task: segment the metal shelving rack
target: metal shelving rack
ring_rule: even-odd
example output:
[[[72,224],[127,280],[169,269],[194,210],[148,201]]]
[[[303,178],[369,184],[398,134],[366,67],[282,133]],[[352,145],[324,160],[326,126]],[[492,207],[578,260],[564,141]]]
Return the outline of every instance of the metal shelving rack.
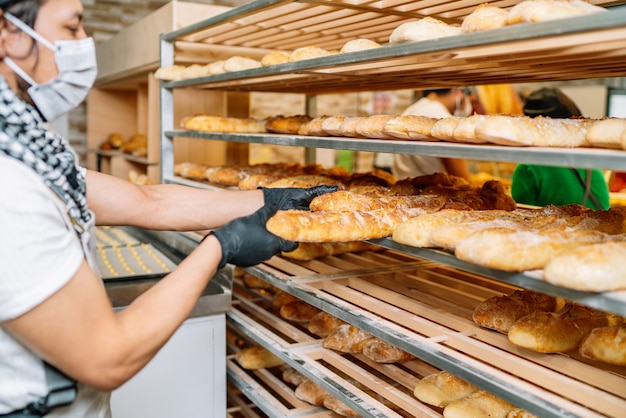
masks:
[[[249,92],[255,91],[300,93],[312,96],[324,93],[564,80],[623,76],[626,72],[626,9],[617,2],[596,1],[592,3],[611,8],[608,12],[556,21],[512,26],[489,31],[427,41],[385,46],[376,49],[186,80],[161,83],[161,182],[213,187],[173,176],[173,138],[181,137],[306,147],[417,154],[494,161],[511,161],[555,165],[626,170],[626,152],[600,149],[534,148],[323,137],[307,137],[290,135],[202,133],[175,129],[173,117],[173,89],[198,89]],[[253,49],[259,52],[315,45],[328,49],[339,49],[347,40],[362,37],[385,43],[392,30],[404,22],[427,15],[457,24],[482,1],[444,2],[427,9],[426,2],[403,0],[383,2],[373,0],[333,1],[256,0],[193,25],[161,35],[161,66],[173,65],[180,56],[185,63],[212,50],[229,50],[233,55]],[[474,369],[469,359],[464,363],[425,342],[398,334],[393,326],[381,326],[347,307],[338,306],[336,300],[323,298],[282,277],[263,265],[249,270],[272,284],[355,325],[359,326],[440,368],[447,370],[507,400],[543,417],[561,417],[580,416],[559,406]],[[593,294],[552,286],[526,273],[507,273],[466,263],[443,251],[406,247],[385,238],[374,242],[385,248],[487,277],[497,281],[542,292],[626,316],[626,297],[620,292]],[[335,384],[313,373],[312,377],[333,394],[342,394]],[[379,416],[356,399],[346,399],[365,416]],[[280,357],[297,366],[299,362],[269,343]],[[491,3],[505,8],[516,4],[515,0]],[[253,339],[261,341],[267,337],[254,334]]]

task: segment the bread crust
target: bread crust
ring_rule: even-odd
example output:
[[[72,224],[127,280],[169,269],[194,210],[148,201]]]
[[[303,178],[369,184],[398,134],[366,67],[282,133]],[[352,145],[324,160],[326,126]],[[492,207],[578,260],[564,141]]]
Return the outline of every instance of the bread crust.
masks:
[[[594,360],[610,364],[621,366],[626,366],[626,324],[621,326],[605,327],[599,327],[592,330],[583,340],[580,346],[579,351],[582,356]]]
[[[570,304],[559,312],[545,312],[537,311],[521,318],[512,325],[508,333],[509,341],[514,344],[531,350],[546,353],[566,352],[577,348],[583,339],[593,328],[608,326],[608,319],[607,314],[574,304]]]
[[[242,368],[250,370],[255,370],[279,366],[284,364],[284,361],[262,346],[253,346],[242,349],[236,353],[235,358]]]
[[[450,36],[462,34],[460,27],[450,25],[437,19],[428,16],[416,21],[408,22],[402,24],[393,30],[389,38],[389,43],[394,44],[407,42],[422,41]]]
[[[579,247],[555,257],[548,262],[544,270],[544,280],[553,284],[573,289],[592,292],[602,292],[626,289],[626,266],[624,262],[626,258],[626,242],[608,241]]]
[[[346,353],[361,353],[366,342],[374,338],[374,336],[350,324],[343,324],[334,328],[333,330],[324,340],[323,347]]]
[[[500,28],[507,25],[508,11],[499,7],[490,5],[487,3],[483,3],[476,7],[472,13],[465,17],[461,25],[462,33],[469,33]]]
[[[388,120],[383,129],[385,134],[389,137],[406,140],[420,140],[433,141],[438,140],[431,135],[431,130],[438,119],[424,116],[410,115],[402,115],[400,116],[396,116]]]
[[[391,363],[408,361],[416,358],[413,355],[385,341],[378,338],[373,338],[365,343],[362,352],[364,356],[378,363]]]
[[[490,298],[477,305],[473,312],[473,321],[482,327],[493,329],[499,332],[506,334],[516,321],[525,316],[537,311],[553,312],[557,307],[557,300],[553,297],[536,292],[527,290],[517,290],[508,295],[496,296]]]
[[[479,389],[471,384],[446,371],[441,372],[429,375],[423,378],[419,381],[414,389],[414,396],[421,401],[437,407],[445,407],[453,402],[465,398]]]

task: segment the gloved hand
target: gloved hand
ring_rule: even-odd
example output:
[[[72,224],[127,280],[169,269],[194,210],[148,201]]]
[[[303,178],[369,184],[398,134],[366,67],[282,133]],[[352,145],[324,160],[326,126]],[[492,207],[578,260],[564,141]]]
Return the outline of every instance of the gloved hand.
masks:
[[[328,193],[336,191],[339,186],[333,186],[323,185],[311,188],[262,188],[264,196],[265,205],[274,205],[280,210],[287,210],[291,209],[308,210],[310,202],[316,197]]]
[[[281,251],[292,251],[296,249],[298,244],[294,242],[282,239],[268,231],[265,226],[267,220],[276,213],[278,207],[270,205],[265,206],[249,216],[237,218],[211,233],[217,238],[221,245],[222,251],[222,258],[218,268],[224,267],[228,263],[241,267],[247,267],[255,265],[270,258]]]

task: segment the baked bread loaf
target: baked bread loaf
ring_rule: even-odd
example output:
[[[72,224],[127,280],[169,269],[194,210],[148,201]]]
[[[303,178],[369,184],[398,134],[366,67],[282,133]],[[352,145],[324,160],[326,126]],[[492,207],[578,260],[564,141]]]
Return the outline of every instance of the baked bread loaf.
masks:
[[[607,11],[605,9],[582,0],[525,0],[515,5],[509,10],[507,20],[508,25],[523,23],[539,22],[559,19]]]
[[[265,124],[265,128],[267,132],[290,134],[297,134],[299,129],[302,124],[307,122],[313,119],[309,116],[305,115],[295,115],[293,116],[280,116],[272,117],[267,119]]]
[[[299,399],[310,404],[320,406],[324,406],[324,398],[331,395],[327,391],[320,386],[310,380],[305,378],[305,380],[296,387],[295,392],[295,396]]]
[[[349,41],[344,44],[340,50],[340,53],[345,53],[354,52],[371,49],[377,48],[381,46],[378,42],[363,38],[354,39]]]
[[[514,344],[531,350],[545,353],[566,352],[577,348],[585,336],[593,329],[599,327],[604,327],[608,325],[608,316],[604,313],[574,304],[570,304],[557,313],[537,311],[523,317],[514,323],[509,330],[508,335],[509,341]]]
[[[383,363],[403,362],[415,359],[413,355],[385,341],[378,338],[373,338],[365,343],[362,352],[364,356],[376,362]]]
[[[322,119],[322,129],[327,135],[332,136],[341,136],[340,127],[343,123],[349,117],[345,116],[330,116]]]
[[[462,399],[479,390],[478,388],[471,384],[446,371],[441,372],[429,375],[420,380],[417,384],[414,390],[414,396],[422,402],[438,407],[445,407],[455,401]]]
[[[580,354],[585,357],[590,359],[599,361],[610,364],[621,366],[626,366],[626,325],[621,326],[605,327],[599,327],[592,330],[582,341],[579,350]]]
[[[389,44],[395,44],[407,42],[422,41],[430,39],[440,38],[450,36],[462,34],[460,27],[450,25],[437,19],[428,16],[416,21],[408,22],[402,24],[392,31],[389,40]]]
[[[312,333],[321,337],[327,337],[336,327],[345,323],[344,321],[324,311],[321,311],[312,317],[308,324],[308,330]]]
[[[320,116],[314,118],[311,120],[300,125],[298,131],[298,135],[309,136],[326,136],[330,135],[323,129],[323,122],[330,116]]]
[[[468,117],[462,118],[458,121],[452,135],[451,141],[466,143],[486,143],[487,141],[476,136],[476,127],[490,116],[487,115],[475,114]]]
[[[307,380],[307,378],[292,367],[286,366],[282,372],[282,380],[293,385],[297,386]]]
[[[626,119],[618,118],[607,118],[596,121],[588,128],[586,134],[586,140],[590,146],[599,148],[622,149],[622,138],[626,130]]]
[[[469,33],[500,28],[507,25],[508,11],[499,7],[490,5],[487,3],[483,3],[476,7],[473,12],[463,19],[461,26],[462,33]]]
[[[544,271],[544,280],[553,284],[582,291],[599,292],[612,291],[626,289],[626,266],[624,262],[626,258],[626,242],[611,241],[583,246],[571,250],[553,258],[546,265]]]
[[[182,177],[194,180],[207,180],[205,173],[208,167],[201,164],[197,164],[189,162],[185,162],[174,165],[174,173]]]
[[[206,65],[194,64],[188,66],[182,71],[181,78],[184,79],[188,79],[200,77],[209,75]]]
[[[356,133],[360,136],[365,138],[384,139],[393,139],[393,137],[388,135],[384,130],[385,126],[389,120],[395,117],[392,115],[374,115],[358,120],[354,128]]]
[[[267,54],[262,57],[260,62],[262,66],[268,66],[280,64],[284,63],[289,62],[289,57],[291,53],[284,51],[277,50],[279,51],[274,51]]]
[[[314,306],[306,302],[300,300],[291,302],[285,304],[280,307],[280,313],[281,317],[290,321],[299,322],[309,322],[320,310]]]
[[[158,79],[169,81],[174,81],[182,79],[182,74],[186,67],[181,65],[173,65],[161,67],[156,70],[154,75]]]
[[[306,261],[331,255],[338,255],[346,253],[369,251],[378,251],[380,247],[361,241],[353,241],[351,242],[337,242],[309,243],[301,242],[296,250],[289,252],[283,252],[281,256],[292,259]]]
[[[222,74],[226,72],[224,68],[225,64],[225,60],[218,60],[213,62],[206,65],[206,71],[208,75],[215,75]]]
[[[383,238],[391,235],[395,226],[411,217],[409,211],[391,210],[384,209],[370,212],[313,212],[297,210],[278,211],[266,224],[267,230],[284,239],[300,242],[340,242],[359,241],[376,238]]]
[[[556,298],[536,292],[528,290],[517,290],[508,295],[496,296],[489,298],[477,305],[473,312],[473,321],[477,324],[483,327],[495,330],[502,333],[507,334],[512,325],[519,319],[536,311],[552,312],[556,309],[558,304]]]
[[[253,289],[263,289],[270,290],[274,289],[274,286],[262,279],[249,273],[244,272],[241,277],[243,282],[246,287]]]
[[[430,132],[431,136],[440,140],[447,141],[455,141],[454,132],[459,122],[465,118],[457,116],[449,116],[451,117],[442,118],[437,121],[432,127]]]
[[[245,348],[239,351],[235,356],[236,361],[245,369],[254,370],[279,366],[284,364],[284,361],[263,347],[261,346],[254,346]]]
[[[225,72],[232,72],[245,70],[249,69],[258,68],[262,66],[260,62],[256,60],[249,57],[238,56],[234,56],[225,60],[224,63],[223,68]]]
[[[265,132],[265,123],[249,118],[232,118],[207,115],[199,115],[183,119],[182,126],[187,129],[208,132],[220,132],[243,133],[261,133]]]
[[[267,187],[271,184],[279,180],[285,176],[280,175],[266,174],[250,174],[241,179],[237,184],[237,187],[242,190],[254,190],[260,187]]]
[[[478,139],[502,145],[525,146],[566,147],[582,147],[588,145],[586,138],[587,128],[592,125],[594,121],[582,118],[560,119],[555,119],[548,117],[540,116],[533,118],[522,116],[491,115],[475,126],[475,134]]]
[[[298,301],[302,301],[300,299],[294,296],[287,292],[283,291],[279,291],[273,296],[272,301],[272,305],[276,308],[281,308],[282,306],[292,302]]]
[[[298,385],[295,391],[295,396],[299,399],[312,405],[323,406],[341,416],[356,417],[360,416],[355,411],[348,407],[320,386],[307,379]]]
[[[332,55],[332,53],[328,51],[317,46],[307,46],[296,49],[292,52],[289,57],[289,62],[292,62],[304,60],[316,58]]]
[[[322,185],[336,185],[340,186],[340,182],[333,178],[323,175],[309,174],[311,175],[304,174],[302,175],[296,175],[283,178],[267,185],[268,188],[287,188],[291,187],[306,188],[314,187]]]
[[[337,136],[350,137],[358,137],[360,136],[356,129],[357,125],[367,117],[363,117],[355,116],[353,117],[346,117],[338,128]]]
[[[488,417],[493,418],[507,418],[508,414],[515,410],[515,406],[483,390],[478,390],[467,396],[451,403],[444,408],[444,418]]]
[[[432,141],[437,139],[431,136],[431,129],[437,121],[437,119],[424,116],[408,115],[402,115],[400,116],[396,116],[388,120],[383,130],[387,137],[406,140],[421,140]]]
[[[350,324],[343,324],[334,328],[333,330],[324,340],[323,347],[346,353],[361,353],[366,342],[374,338],[372,335]]]
[[[493,268],[510,271],[522,271],[538,269],[542,269],[550,259],[571,249],[587,244],[601,242],[606,239],[606,234],[594,231],[577,231],[555,228],[539,232],[533,231],[527,231],[505,228],[489,228],[475,232],[460,242],[455,249],[455,255],[462,260]]]

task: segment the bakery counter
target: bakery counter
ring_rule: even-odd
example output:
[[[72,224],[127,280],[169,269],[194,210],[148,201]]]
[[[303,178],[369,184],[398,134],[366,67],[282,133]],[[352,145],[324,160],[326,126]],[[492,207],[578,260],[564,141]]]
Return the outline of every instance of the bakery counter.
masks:
[[[168,418],[174,416],[194,417],[226,417],[226,381],[225,346],[226,323],[225,314],[231,307],[232,268],[228,266],[218,272],[207,285],[189,316],[145,368],[113,393],[111,403],[113,416],[120,418],[147,416],[154,418]],[[196,247],[202,235],[171,232],[156,232],[124,227],[105,228],[99,227],[96,231],[98,249],[101,261],[100,268],[109,273],[120,272],[103,278],[106,291],[116,310],[122,309],[157,283],[163,276],[176,267],[184,257]],[[155,389],[160,394],[154,397]]]
[[[583,417],[619,416],[626,408],[626,400],[623,389],[625,368],[587,360],[576,353],[560,354],[545,354],[522,349],[510,343],[505,335],[479,326],[472,321],[472,313],[477,304],[492,296],[511,293],[516,286],[383,248],[378,251],[327,257],[313,261],[299,262],[276,257],[262,265],[245,270],[278,288],[415,356],[419,361],[448,372],[518,407],[542,417]],[[277,334],[290,341],[287,345],[279,339],[271,337],[265,329],[276,327],[275,321],[257,315],[256,322],[250,322],[237,313],[250,303],[238,301],[228,314],[230,324],[235,323],[247,335],[336,396],[342,394],[341,384],[336,385],[336,376],[320,373],[316,362],[328,363],[354,378],[361,375],[333,359],[335,354],[320,350],[320,343],[307,339],[294,341],[285,337],[285,328],[278,328]],[[349,398],[343,400],[351,407],[368,416],[377,416],[362,405]],[[375,389],[381,381],[364,379],[361,383]]]
[[[133,268],[133,260],[123,250],[129,247],[135,257],[144,257],[140,265],[161,269],[150,274],[138,274],[132,275],[126,271],[126,275],[121,274],[105,276],[104,282],[107,293],[115,308],[123,308],[155,284],[197,246],[202,235],[194,233],[182,233],[167,231],[148,231],[135,228],[123,227],[116,227],[97,230],[97,243],[101,259],[105,254],[107,249],[114,248],[119,255],[125,258],[124,266],[128,269]],[[228,266],[218,272],[207,285],[189,318],[223,313],[229,309],[231,301],[232,267]],[[116,267],[115,260],[109,260],[100,264],[111,268]],[[153,262],[154,266],[149,263]]]

